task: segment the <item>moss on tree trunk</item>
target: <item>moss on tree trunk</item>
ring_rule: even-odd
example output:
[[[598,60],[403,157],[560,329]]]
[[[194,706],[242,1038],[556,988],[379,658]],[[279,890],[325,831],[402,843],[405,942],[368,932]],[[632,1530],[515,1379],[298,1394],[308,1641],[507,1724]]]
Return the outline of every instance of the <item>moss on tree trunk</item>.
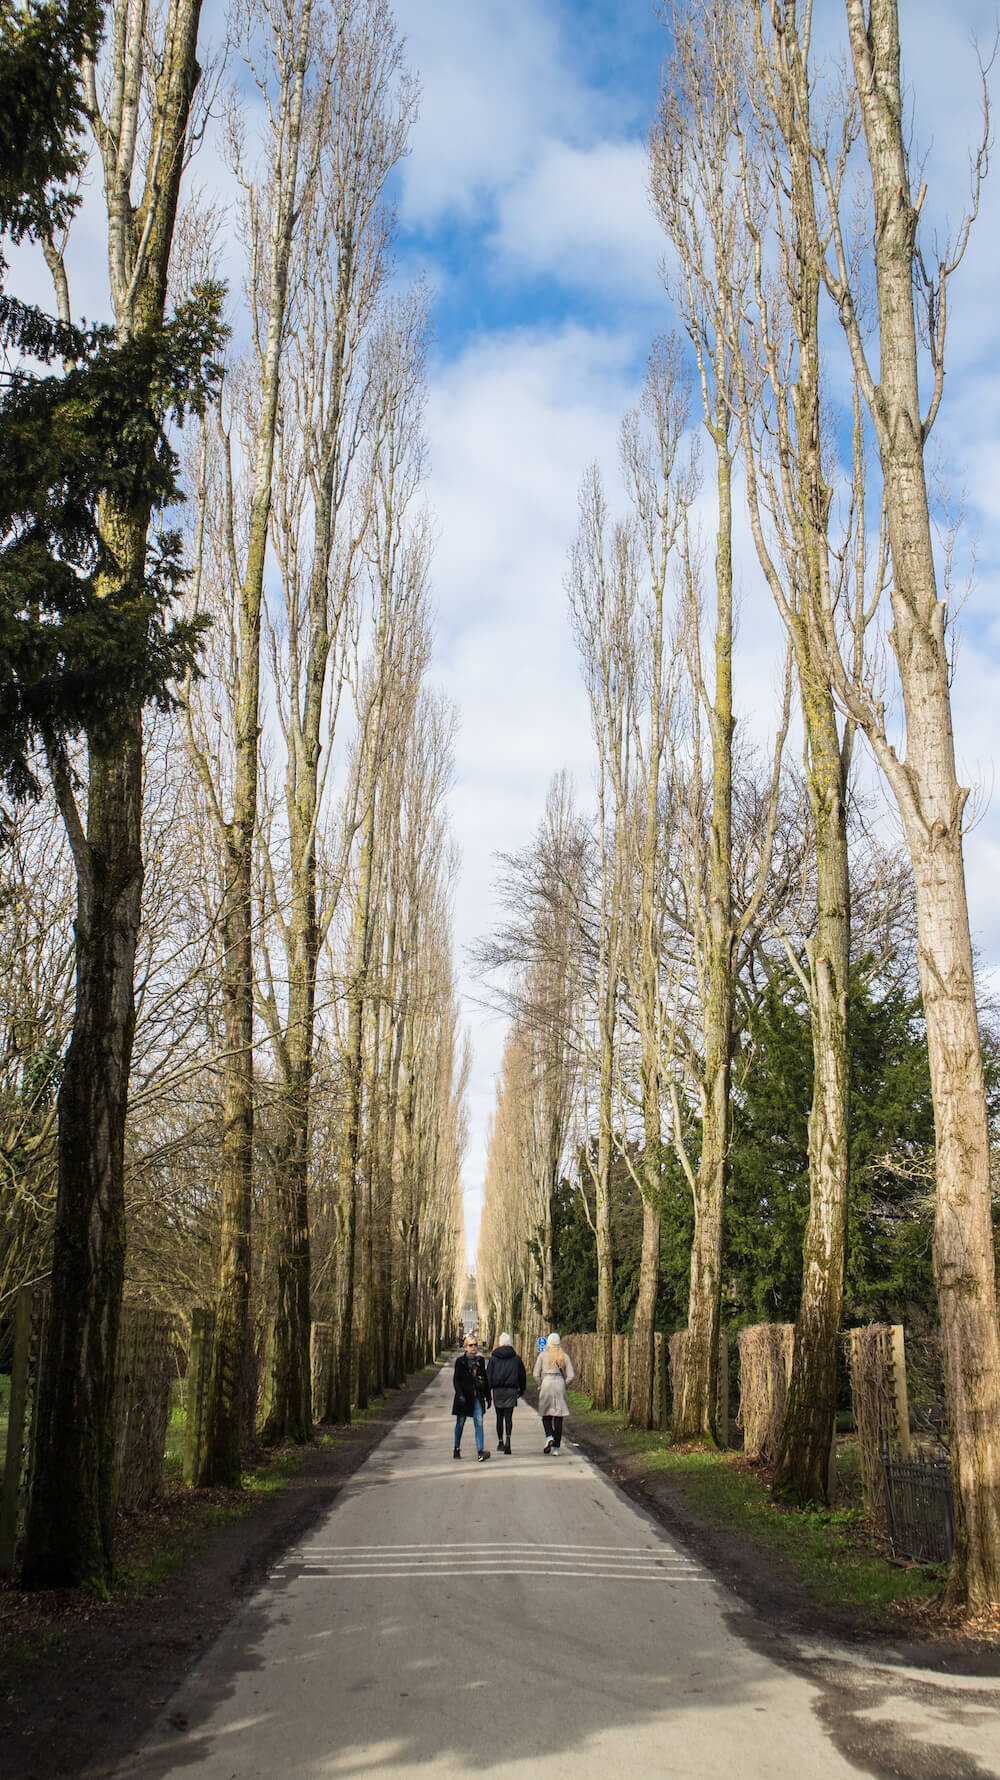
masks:
[[[125,1254],[124,1133],[134,1025],[133,971],[141,901],[141,731],[137,716],[130,736],[112,756],[91,755],[87,846],[93,870],[80,876],[76,932],[76,1002],[73,1031],[59,1095],[58,1188],[53,1247],[50,1306],[38,1402],[32,1429],[35,1480],[29,1507],[22,1576],[26,1587],[82,1587],[106,1594],[112,1572],[112,1405]]]

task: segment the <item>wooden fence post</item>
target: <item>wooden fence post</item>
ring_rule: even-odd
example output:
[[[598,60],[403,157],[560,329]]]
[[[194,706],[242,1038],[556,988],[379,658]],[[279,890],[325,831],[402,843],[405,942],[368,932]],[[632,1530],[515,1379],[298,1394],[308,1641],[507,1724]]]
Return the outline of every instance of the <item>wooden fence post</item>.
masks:
[[[893,1379],[896,1409],[896,1430],[900,1457],[904,1460],[911,1459],[911,1447],[905,1357],[904,1332],[902,1325],[891,1325],[891,1334]]]
[[[719,1339],[717,1392],[717,1432],[719,1443],[722,1448],[729,1448],[729,1348],[727,1331],[720,1326]]]
[[[190,1354],[187,1376],[187,1421],[182,1479],[191,1486],[199,1473],[203,1451],[205,1408],[211,1366],[215,1319],[214,1310],[200,1306],[192,1311],[191,1321]]]
[[[882,1464],[883,1448],[905,1459],[911,1455],[903,1330],[899,1325],[874,1324],[848,1331],[844,1338],[850,1374],[853,1414],[860,1447],[862,1487],[867,1511],[875,1516],[885,1513],[885,1482]]]
[[[654,1340],[653,1426],[660,1429],[666,1428],[668,1424],[668,1387],[666,1342],[663,1333],[655,1333]]]
[[[628,1404],[627,1383],[627,1346],[628,1336],[616,1335],[612,1339],[612,1406],[614,1410],[620,1412],[626,1409]]]

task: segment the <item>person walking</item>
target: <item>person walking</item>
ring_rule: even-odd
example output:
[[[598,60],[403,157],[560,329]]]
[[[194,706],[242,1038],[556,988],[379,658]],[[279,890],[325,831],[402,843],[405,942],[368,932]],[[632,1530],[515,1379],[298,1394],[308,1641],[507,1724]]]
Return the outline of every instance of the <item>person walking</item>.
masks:
[[[548,1334],[545,1346],[539,1354],[534,1367],[534,1376],[539,1383],[538,1407],[546,1437],[543,1453],[558,1455],[561,1445],[563,1421],[569,1413],[567,1386],[576,1375],[570,1356],[562,1349],[558,1331]]]
[[[473,1420],[475,1440],[479,1463],[489,1459],[490,1455],[484,1444],[484,1409],[490,1406],[491,1395],[485,1358],[478,1352],[478,1342],[473,1334],[466,1338],[463,1352],[456,1359],[454,1369],[454,1393],[452,1414],[456,1417],[453,1458],[461,1459],[460,1444],[466,1420],[471,1416]]]
[[[497,1432],[497,1454],[511,1455],[512,1411],[526,1388],[526,1372],[523,1362],[514,1349],[510,1332],[502,1332],[487,1365],[487,1377],[496,1414]]]

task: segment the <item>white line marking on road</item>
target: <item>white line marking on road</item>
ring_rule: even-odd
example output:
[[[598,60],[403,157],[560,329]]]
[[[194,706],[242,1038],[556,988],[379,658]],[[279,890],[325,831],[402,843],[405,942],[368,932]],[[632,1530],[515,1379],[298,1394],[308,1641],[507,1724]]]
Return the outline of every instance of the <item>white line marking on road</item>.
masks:
[[[588,1565],[605,1568],[612,1567],[624,1573],[640,1574],[648,1570],[660,1572],[665,1569],[687,1574],[703,1574],[697,1566],[671,1563],[667,1560],[655,1560],[649,1564],[635,1559],[620,1563],[612,1559],[589,1558],[585,1555],[540,1554],[536,1556],[520,1554],[508,1559],[490,1556],[475,1558],[456,1558],[455,1562],[470,1564],[476,1567],[507,1567],[512,1564],[523,1565],[542,1562],[552,1565]],[[345,1572],[365,1570],[378,1574],[381,1570],[405,1568],[417,1572],[429,1567],[435,1567],[445,1560],[440,1555],[435,1559],[417,1560],[404,1558],[358,1559],[319,1558],[304,1555],[285,1561],[284,1568],[323,1568],[333,1566]]]
[[[350,1580],[444,1578],[467,1576],[480,1578],[522,1576],[527,1578],[560,1576],[596,1580],[618,1580],[631,1583],[646,1580],[657,1582],[703,1582],[707,1579],[702,1575],[688,1571],[656,1570],[626,1570],[619,1568],[574,1568],[563,1566],[549,1569],[538,1565],[476,1567],[458,1564],[440,1568],[386,1568],[369,1570],[309,1567],[290,1577],[274,1572],[270,1580],[310,1581],[315,1580]]]
[[[522,1552],[606,1553],[616,1557],[632,1555],[659,1558],[668,1553],[672,1561],[692,1561],[664,1546],[648,1547],[627,1547],[612,1545],[577,1545],[528,1541],[473,1541],[457,1544],[449,1541],[448,1551],[481,1553],[485,1551],[510,1552]],[[321,1553],[331,1552],[343,1555],[354,1553],[400,1553],[438,1554],[442,1545],[429,1543],[411,1544],[404,1543],[352,1546],[334,1544],[322,1546],[317,1544],[299,1548]]]
[[[328,1544],[303,1546],[289,1553],[271,1573],[271,1581],[286,1583],[317,1580],[359,1580],[505,1576],[526,1578],[563,1576],[578,1579],[630,1581],[708,1582],[704,1568],[686,1555],[666,1546],[627,1547],[608,1545],[585,1546],[527,1541],[473,1541],[450,1547],[446,1559],[439,1543],[341,1546]]]
[[[695,1570],[697,1565],[686,1565],[670,1558],[601,1558],[573,1550],[566,1552],[513,1552],[509,1558],[502,1558],[499,1552],[480,1552],[479,1556],[463,1558],[448,1553],[448,1560],[475,1565],[504,1565],[508,1563],[591,1563],[616,1570]],[[342,1570],[375,1570],[384,1565],[403,1566],[409,1570],[421,1570],[426,1565],[441,1565],[446,1555],[439,1551],[434,1558],[407,1558],[406,1552],[388,1552],[379,1558],[342,1558],[333,1552],[327,1556],[320,1556],[319,1552],[297,1552],[289,1558],[281,1559],[281,1565],[318,1566],[335,1565]]]

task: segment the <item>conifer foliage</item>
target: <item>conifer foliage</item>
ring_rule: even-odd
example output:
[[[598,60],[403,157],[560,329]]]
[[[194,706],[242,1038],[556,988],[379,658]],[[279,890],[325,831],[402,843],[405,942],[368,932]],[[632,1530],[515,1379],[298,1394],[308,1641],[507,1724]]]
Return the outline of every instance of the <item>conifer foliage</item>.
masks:
[[[0,772],[12,798],[38,795],[31,754],[39,745],[60,760],[67,740],[84,732],[101,747],[113,746],[124,713],[144,703],[168,704],[168,684],[194,660],[200,624],[171,615],[184,578],[177,533],[161,529],[140,575],[122,572],[99,533],[98,506],[108,496],[125,508],[165,510],[178,500],[177,459],[164,428],[204,402],[216,379],[213,355],[220,342],[221,289],[203,285],[157,334],[117,345],[109,329],[78,327],[12,297],[1,287],[6,267],[0,255],[0,337],[8,358],[0,386]],[[78,64],[100,25],[98,8],[72,0],[0,11],[0,228],[10,240],[50,240],[74,209],[82,99]]]

